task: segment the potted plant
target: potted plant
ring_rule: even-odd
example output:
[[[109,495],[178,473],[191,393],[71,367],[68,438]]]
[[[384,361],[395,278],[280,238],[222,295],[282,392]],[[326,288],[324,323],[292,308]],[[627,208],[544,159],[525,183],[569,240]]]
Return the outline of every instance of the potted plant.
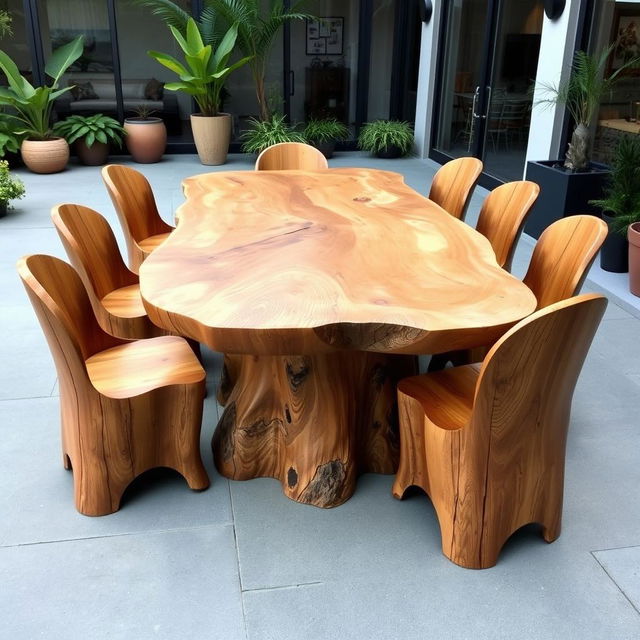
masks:
[[[321,151],[327,159],[332,158],[335,148],[336,142],[346,140],[349,135],[348,127],[334,118],[316,119],[311,118],[307,124],[302,134],[307,142]]]
[[[205,10],[201,12],[197,25],[204,42],[215,46],[217,41],[216,35],[219,31],[217,23],[218,17],[222,17],[228,26],[238,25],[237,40],[239,49],[248,60],[254,82],[261,120],[267,120],[272,116],[265,85],[265,76],[270,52],[275,38],[281,26],[290,20],[313,17],[297,10],[305,1],[294,2],[290,8],[285,9],[283,0],[275,0],[265,3],[260,0],[207,0]],[[162,18],[170,25],[185,33],[189,15],[185,10],[170,0],[135,0],[137,4],[151,8],[154,13]]]
[[[126,135],[125,140],[127,149],[137,163],[154,163],[160,160],[166,148],[167,138],[166,126],[161,118],[152,116],[156,112],[144,105],[140,105],[133,110],[137,115],[133,117],[125,118],[123,127]]]
[[[598,210],[589,201],[602,198],[604,185],[609,173],[608,166],[591,162],[592,140],[592,126],[597,115],[602,97],[609,92],[625,70],[637,64],[640,58],[630,59],[613,73],[607,74],[606,70],[607,62],[615,47],[615,43],[598,54],[590,55],[583,51],[576,51],[568,79],[559,85],[544,85],[543,90],[549,97],[539,102],[565,105],[574,120],[574,128],[564,161],[550,160],[527,163],[526,178],[539,184],[541,188],[540,195],[528,217],[525,229],[528,234],[537,238],[548,225],[559,218],[574,214],[587,213],[598,215]]]
[[[9,163],[5,160],[0,160],[0,217],[4,217],[7,212],[8,204],[10,200],[22,198],[25,192],[25,188],[23,183],[20,179],[10,176]]]
[[[197,25],[193,18],[188,19],[184,38],[176,27],[168,26],[172,34],[184,53],[185,66],[170,55],[150,50],[149,55],[161,64],[178,74],[180,81],[165,84],[165,90],[181,91],[193,96],[201,112],[191,115],[191,123],[194,139],[200,160],[204,165],[220,165],[226,161],[231,134],[231,115],[220,112],[221,102],[221,93],[226,79],[230,73],[248,62],[250,58],[246,57],[228,66],[229,60],[237,39],[238,25],[234,23],[224,35],[215,51],[210,43],[205,45]]]
[[[15,127],[10,118],[5,113],[0,113],[0,157],[5,159],[9,162],[9,166],[12,167],[19,165],[19,150],[23,138],[15,132]]]
[[[277,143],[290,142],[305,142],[304,136],[293,127],[285,123],[285,115],[273,115],[267,120],[258,120],[253,118],[249,119],[250,129],[242,133],[240,137],[244,141],[242,147],[243,152],[248,153],[258,154],[267,148]]]
[[[65,72],[80,56],[83,50],[83,37],[79,37],[54,51],[44,68],[46,74],[53,80],[51,84],[35,88],[20,74],[16,65],[5,52],[0,51],[0,67],[8,79],[9,87],[0,92],[0,105],[11,107],[12,111],[6,115],[19,124],[15,132],[25,137],[21,145],[22,158],[29,169],[37,173],[53,173],[63,170],[66,166],[69,156],[69,148],[65,139],[55,135],[51,127],[51,115],[54,102],[58,97],[73,87],[58,88],[59,80]]]
[[[54,131],[66,139],[69,144],[75,143],[76,151],[81,162],[89,166],[98,166],[106,163],[109,153],[109,144],[114,143],[121,147],[125,131],[118,121],[100,113],[89,116],[73,115],[54,125]]]
[[[627,229],[630,224],[640,220],[640,138],[630,135],[622,137],[616,148],[612,169],[607,183],[604,188],[604,199],[591,200],[591,204],[601,208],[603,218],[609,227],[609,234],[602,247],[600,255],[600,264],[602,269],[612,272],[623,273],[629,270],[629,255],[630,249],[627,242]]]
[[[414,143],[414,133],[408,122],[401,121],[379,120],[364,125],[358,139],[358,147],[363,150],[368,151],[381,158],[396,158],[408,154]]]

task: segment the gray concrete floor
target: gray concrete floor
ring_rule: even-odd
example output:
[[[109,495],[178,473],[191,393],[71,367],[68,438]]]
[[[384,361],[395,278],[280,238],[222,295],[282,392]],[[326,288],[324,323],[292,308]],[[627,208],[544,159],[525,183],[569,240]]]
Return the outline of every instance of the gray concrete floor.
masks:
[[[450,563],[441,553],[438,526],[429,500],[422,493],[399,503],[391,497],[392,476],[362,475],[353,499],[333,510],[322,510],[287,501],[275,479],[229,482],[215,473],[209,446],[218,413],[213,391],[220,364],[219,355],[206,352],[210,388],[202,430],[202,451],[213,485],[205,493],[192,493],[177,474],[156,470],[133,482],[118,513],[100,518],[81,517],[73,507],[71,473],[62,469],[59,439],[58,393],[54,367],[45,340],[14,269],[16,258],[29,252],[65,255],[48,216],[52,204],[67,201],[89,205],[107,216],[124,248],[115,215],[100,180],[99,169],[72,166],[62,174],[40,177],[20,170],[29,194],[0,224],[0,326],[2,330],[0,385],[0,514],[0,638],[104,639],[195,638],[267,640],[472,638],[603,639],[640,639],[640,418],[640,319],[611,303],[576,388],[567,456],[563,535],[553,544],[545,544],[534,526],[523,529],[508,542],[495,569],[469,572]],[[204,170],[193,156],[173,156],[156,165],[135,166],[149,177],[166,220],[181,201],[180,179]],[[358,154],[341,154],[330,165],[377,166],[405,173],[408,184],[425,194],[436,166],[420,160],[375,161]],[[513,270],[520,277],[526,269],[533,241],[522,238]],[[223,170],[251,168],[244,156],[233,156]],[[473,224],[485,192],[476,190],[468,220]]]

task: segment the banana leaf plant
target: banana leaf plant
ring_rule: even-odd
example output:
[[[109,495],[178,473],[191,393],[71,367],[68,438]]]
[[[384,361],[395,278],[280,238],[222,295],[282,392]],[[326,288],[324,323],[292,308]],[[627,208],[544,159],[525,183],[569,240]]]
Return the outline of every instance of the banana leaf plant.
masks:
[[[147,54],[164,66],[176,73],[181,81],[164,84],[165,90],[181,91],[193,96],[204,116],[217,116],[221,107],[221,95],[227,75],[250,61],[251,56],[247,56],[228,66],[228,62],[235,45],[238,33],[238,25],[234,24],[228,29],[215,50],[211,44],[205,45],[197,25],[193,18],[188,18],[184,37],[176,27],[169,25],[169,29],[183,52],[185,61],[184,65],[173,57],[167,54],[151,50]]]
[[[55,50],[46,65],[44,71],[54,81],[49,85],[35,87],[20,73],[17,66],[5,52],[0,49],[0,67],[6,76],[9,83],[9,87],[0,87],[0,105],[12,108],[14,112],[7,112],[7,116],[17,123],[15,133],[33,140],[46,140],[56,137],[51,126],[51,117],[54,101],[61,95],[69,91],[72,87],[59,88],[59,81],[68,68],[83,54],[83,35]]]

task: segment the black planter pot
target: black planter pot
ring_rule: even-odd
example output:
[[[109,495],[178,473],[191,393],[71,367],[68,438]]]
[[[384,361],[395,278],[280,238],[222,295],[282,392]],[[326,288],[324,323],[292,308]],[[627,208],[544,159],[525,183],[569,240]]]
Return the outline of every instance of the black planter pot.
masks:
[[[390,159],[397,158],[402,156],[402,152],[401,148],[395,145],[390,145],[380,150],[374,154],[379,158]]]
[[[7,201],[0,201],[0,218],[1,218],[5,217],[7,213],[8,203]]]
[[[562,161],[539,161],[527,163],[526,179],[537,183],[540,187],[540,194],[527,219],[524,232],[537,239],[544,229],[560,218],[578,214],[590,214],[600,217],[600,210],[589,204],[590,200],[603,198],[603,188],[610,173],[609,166],[592,162],[592,170],[585,172],[571,172],[563,170]]]
[[[332,158],[335,150],[336,142],[334,141],[330,141],[328,142],[311,142],[310,144],[317,149],[328,159]]]
[[[602,246],[600,254],[600,265],[603,270],[616,273],[625,273],[629,271],[629,255],[628,242],[626,233],[620,233],[612,230],[613,217],[603,214],[602,217],[609,227],[609,232]]]

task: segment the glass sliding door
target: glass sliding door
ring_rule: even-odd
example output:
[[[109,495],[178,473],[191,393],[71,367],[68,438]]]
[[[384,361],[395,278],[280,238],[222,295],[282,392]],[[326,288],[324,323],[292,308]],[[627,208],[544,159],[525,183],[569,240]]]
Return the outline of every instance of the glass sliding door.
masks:
[[[438,105],[438,115],[434,150],[447,157],[475,156],[483,160],[485,173],[499,181],[517,180],[522,178],[525,162],[532,98],[538,59],[543,16],[542,0],[523,0],[517,3],[506,3],[495,0],[451,0],[447,5],[444,51]]]

